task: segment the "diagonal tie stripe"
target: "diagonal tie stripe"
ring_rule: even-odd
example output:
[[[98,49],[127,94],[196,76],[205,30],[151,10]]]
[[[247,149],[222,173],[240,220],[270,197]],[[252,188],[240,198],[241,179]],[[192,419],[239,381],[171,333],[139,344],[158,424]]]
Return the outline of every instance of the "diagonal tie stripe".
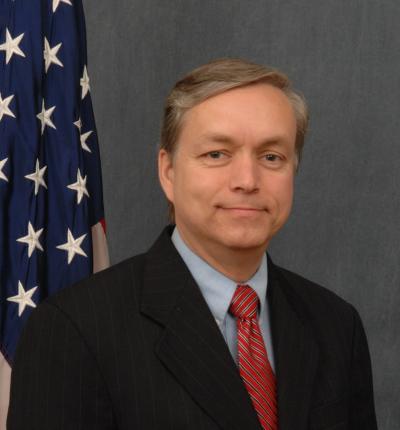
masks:
[[[239,371],[257,414],[261,425],[264,430],[278,430],[278,425],[277,401],[276,388],[276,382],[274,373],[269,362],[267,353],[257,319],[257,310],[259,303],[257,295],[252,288],[246,285],[239,285],[236,290],[229,309],[232,315],[236,316],[237,324],[238,354],[239,360]]]
[[[272,405],[276,408],[276,400],[275,393],[276,387],[267,382],[265,385],[260,385],[260,381],[257,377],[257,372],[255,375],[250,363],[244,358],[243,359],[239,369],[248,376],[246,380],[248,384],[253,385],[261,390],[261,395],[264,396],[267,402]],[[266,377],[265,372],[259,372],[265,377]]]
[[[230,309],[232,313],[242,319],[250,319],[256,317],[258,302],[258,298],[254,291],[249,291],[245,289],[237,290],[238,293],[234,295],[231,305]]]
[[[246,379],[247,383],[256,389],[260,391],[259,395],[265,398],[266,402],[271,406],[276,407],[276,399],[274,396],[274,387],[269,386],[265,387],[261,385],[259,381],[249,368],[249,363],[243,362],[241,367],[242,373],[246,373],[247,377]]]

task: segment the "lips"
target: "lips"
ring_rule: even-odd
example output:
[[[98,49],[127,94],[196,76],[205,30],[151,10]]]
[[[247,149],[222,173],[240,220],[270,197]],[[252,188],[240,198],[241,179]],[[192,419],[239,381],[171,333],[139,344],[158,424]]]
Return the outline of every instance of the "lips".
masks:
[[[217,208],[227,210],[234,210],[253,211],[266,211],[266,209],[264,208],[251,206],[237,205],[227,206],[217,205]]]
[[[262,211],[264,210],[259,208],[245,207],[223,207],[223,209],[234,210],[240,210],[257,211]]]
[[[228,213],[239,216],[255,216],[260,214],[266,212],[266,209],[262,209],[257,207],[239,206],[218,206],[218,208]]]

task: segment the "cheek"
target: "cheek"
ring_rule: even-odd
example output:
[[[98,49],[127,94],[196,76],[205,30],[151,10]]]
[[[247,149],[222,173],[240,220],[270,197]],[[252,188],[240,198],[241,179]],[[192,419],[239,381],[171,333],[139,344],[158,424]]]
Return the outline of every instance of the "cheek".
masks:
[[[197,211],[202,202],[207,200],[207,194],[206,190],[203,186],[204,182],[195,172],[191,171],[189,172],[181,171],[179,175],[176,175],[174,185],[174,189],[175,205],[181,208],[184,212]]]
[[[290,210],[292,204],[294,188],[293,178],[292,174],[287,176],[271,178],[266,182],[269,184],[268,188],[273,195],[278,205],[281,210]]]
[[[293,179],[288,179],[282,186],[280,192],[282,208],[285,212],[287,216],[288,215],[291,209],[293,200],[294,187],[293,183]]]
[[[292,201],[294,189],[294,186],[293,179],[291,178],[286,181],[287,182],[283,185],[283,189],[282,191],[283,195],[285,195],[287,200]]]
[[[212,204],[217,193],[220,188],[218,178],[210,172],[205,172],[200,169],[191,169],[187,171],[181,171],[179,175],[176,176],[174,190],[176,198],[183,200],[184,198],[187,203],[189,200],[194,204]]]

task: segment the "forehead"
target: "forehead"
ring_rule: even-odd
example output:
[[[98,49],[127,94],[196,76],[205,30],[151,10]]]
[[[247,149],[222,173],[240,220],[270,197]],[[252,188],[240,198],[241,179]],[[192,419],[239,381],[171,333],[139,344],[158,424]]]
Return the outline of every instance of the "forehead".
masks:
[[[296,120],[293,106],[284,92],[278,88],[265,83],[259,83],[233,89],[211,97],[189,109],[185,114],[182,120],[181,131],[177,142],[190,139],[200,135],[224,134],[228,136],[237,137],[244,136],[265,139],[274,134],[294,142],[296,133]]]

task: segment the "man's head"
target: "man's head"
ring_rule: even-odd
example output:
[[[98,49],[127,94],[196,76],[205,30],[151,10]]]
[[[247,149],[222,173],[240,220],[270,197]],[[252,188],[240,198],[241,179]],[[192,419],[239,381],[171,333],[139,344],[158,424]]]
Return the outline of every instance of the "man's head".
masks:
[[[293,91],[286,76],[277,71],[240,60],[225,59],[212,62],[195,70],[177,83],[167,99],[159,155],[159,173],[161,185],[174,211],[174,220],[183,238],[194,248],[198,246],[205,248],[255,249],[264,250],[272,237],[282,226],[288,217],[292,203],[293,179],[301,155],[307,123],[307,109],[303,98]],[[204,250],[197,250],[200,255],[204,254]]]

